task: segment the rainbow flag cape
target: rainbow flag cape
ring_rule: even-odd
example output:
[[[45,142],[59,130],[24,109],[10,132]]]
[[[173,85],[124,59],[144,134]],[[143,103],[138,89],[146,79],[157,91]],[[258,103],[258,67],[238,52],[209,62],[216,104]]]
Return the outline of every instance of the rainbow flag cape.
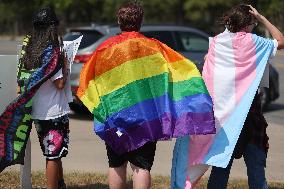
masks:
[[[11,165],[18,164],[23,164],[24,162],[26,144],[32,127],[31,110],[32,112],[32,99],[36,92],[39,88],[45,81],[51,77],[60,69],[62,65],[58,63],[59,53],[59,48],[54,48],[51,44],[47,46],[42,55],[42,66],[38,68],[31,71],[25,70],[22,65],[21,61],[19,62],[18,71],[18,81],[21,86],[21,94],[13,101],[7,106],[5,110],[0,116],[0,173],[7,167]],[[24,49],[29,41],[29,37],[25,37],[24,41],[22,55],[25,53]]]
[[[211,97],[209,95],[203,80],[199,72],[194,64],[164,44],[154,39],[150,39],[136,32],[124,32],[125,33],[112,37],[99,46],[89,61],[84,66],[80,78],[80,84],[77,95],[84,104],[94,114],[95,124],[95,132],[114,150],[119,154],[135,150],[144,144],[149,141],[165,140],[175,137],[181,137],[187,135],[201,135],[210,134],[215,132]]]
[[[214,37],[211,41],[208,53],[203,70],[203,77],[210,94],[213,100],[215,120],[216,134],[201,136],[187,136],[177,140],[174,151],[171,183],[172,189],[188,188],[193,188],[196,183],[205,172],[210,165],[224,168],[228,165],[248,112],[263,75],[267,63],[269,58],[275,49],[275,41],[263,38],[253,34],[243,32],[231,33],[227,30],[222,33]]]

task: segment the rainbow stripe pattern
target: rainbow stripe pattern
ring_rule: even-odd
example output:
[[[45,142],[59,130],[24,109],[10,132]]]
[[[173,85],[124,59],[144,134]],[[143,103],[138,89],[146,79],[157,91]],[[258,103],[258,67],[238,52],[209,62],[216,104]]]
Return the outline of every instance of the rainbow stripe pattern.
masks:
[[[222,167],[225,168],[228,164],[230,160],[248,112],[256,92],[259,86],[269,58],[271,54],[275,54],[277,45],[274,40],[266,39],[253,34],[244,32],[232,33],[227,30],[218,35],[211,40],[207,57],[202,74],[207,87],[213,100],[215,120],[216,134],[201,136],[187,136],[176,140],[174,152],[171,182],[171,188],[176,189],[186,188],[187,189],[193,188],[200,178],[210,166]]]
[[[154,39],[147,38],[141,34],[136,32],[125,32],[107,40],[98,47],[91,58],[84,66],[81,72],[80,79],[80,84],[77,95],[84,104],[94,115],[95,123],[95,132],[114,150],[119,154],[135,150],[149,141],[165,140],[175,137],[180,137],[188,135],[202,135],[215,133],[212,99],[209,95],[204,82],[199,72],[194,64],[164,44]]]

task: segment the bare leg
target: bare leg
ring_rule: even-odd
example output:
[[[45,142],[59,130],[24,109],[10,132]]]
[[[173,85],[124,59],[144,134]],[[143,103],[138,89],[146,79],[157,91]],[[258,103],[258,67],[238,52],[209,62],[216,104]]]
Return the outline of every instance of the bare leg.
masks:
[[[125,189],[126,187],[126,173],[127,163],[126,163],[120,167],[114,168],[109,168],[109,188],[112,189]]]
[[[133,182],[133,188],[136,189],[150,189],[151,185],[151,176],[149,171],[144,169],[142,169],[132,164],[131,163],[131,167],[133,171],[133,178],[132,176]]]
[[[60,165],[59,161],[61,160],[47,160],[46,163],[46,171],[47,185],[47,189],[58,189],[58,185],[59,171],[59,163]]]
[[[62,162],[60,158],[59,163],[59,176],[58,180],[61,181],[59,180],[63,180],[63,171]]]

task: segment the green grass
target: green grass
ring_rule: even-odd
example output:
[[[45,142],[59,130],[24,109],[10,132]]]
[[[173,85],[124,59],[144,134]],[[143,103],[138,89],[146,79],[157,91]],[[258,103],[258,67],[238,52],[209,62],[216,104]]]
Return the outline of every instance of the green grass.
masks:
[[[84,173],[72,172],[74,173],[69,173],[65,175],[65,180],[67,185],[69,189],[108,189],[107,180],[107,176],[105,175],[94,173]],[[20,179],[19,172],[5,172],[0,174],[0,188],[11,189],[15,189],[19,188]],[[152,189],[169,189],[170,181],[169,177],[159,176],[153,176],[152,185]],[[32,181],[33,189],[37,189],[44,188],[46,183],[45,176],[43,172],[32,172]],[[246,180],[230,180],[229,185],[227,189],[246,189],[248,188]],[[269,184],[269,189],[284,189],[284,183],[279,183],[273,182]],[[206,188],[207,179],[202,179],[196,189],[202,189]],[[132,183],[129,176],[128,183],[128,188],[131,189]]]

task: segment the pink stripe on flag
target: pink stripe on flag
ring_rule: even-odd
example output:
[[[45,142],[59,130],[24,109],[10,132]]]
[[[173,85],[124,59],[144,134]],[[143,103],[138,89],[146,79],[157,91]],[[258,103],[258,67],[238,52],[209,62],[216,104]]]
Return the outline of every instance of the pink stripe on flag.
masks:
[[[195,165],[203,163],[203,159],[208,152],[209,149],[213,141],[213,135],[198,135],[194,136],[190,136],[189,149],[189,165]],[[210,78],[206,78],[206,76],[214,76],[215,58],[215,50],[216,38],[213,38],[210,44],[210,51],[206,57],[207,61],[205,61],[205,64],[203,68],[202,76],[205,82],[206,82],[206,86],[211,97],[214,102],[214,79]]]
[[[206,66],[205,64],[203,67],[202,76],[205,82],[206,82],[206,86],[211,97],[214,102],[214,79],[208,79],[205,77],[210,76],[214,76],[215,60],[215,50],[216,38],[214,37],[211,42],[210,45],[210,49],[209,47],[210,52],[208,52],[206,59],[209,61],[205,61]]]
[[[190,166],[195,165],[202,164],[205,156],[208,152],[210,148],[214,138],[214,135],[192,135],[191,137],[190,135],[189,150],[189,164]]]
[[[239,32],[233,39],[233,45],[235,61],[236,73],[235,85],[236,89],[236,103],[238,104],[240,101],[242,97],[249,87],[253,81],[256,76],[256,50],[254,42],[251,34],[248,34],[243,32]],[[243,35],[247,35],[244,38]]]

